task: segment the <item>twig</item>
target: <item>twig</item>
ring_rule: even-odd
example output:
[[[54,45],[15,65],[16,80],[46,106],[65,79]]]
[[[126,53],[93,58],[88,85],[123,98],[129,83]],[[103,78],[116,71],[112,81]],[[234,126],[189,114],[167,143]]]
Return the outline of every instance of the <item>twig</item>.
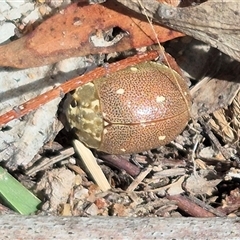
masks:
[[[128,174],[134,177],[136,177],[140,172],[140,171],[139,167],[131,163],[123,157],[120,155],[108,155],[104,154],[103,156],[101,153],[100,157],[106,162],[115,167],[119,169],[125,170]]]
[[[139,184],[144,180],[147,175],[151,172],[152,168],[153,167],[149,167],[145,169],[134,179],[134,180],[128,187],[126,191],[130,192],[134,191]]]
[[[37,164],[35,164],[26,171],[25,173],[27,176],[31,176],[35,174],[39,171],[45,170],[46,169],[58,162],[71,156],[75,153],[73,148],[71,146],[70,148],[64,149],[59,152],[59,155],[50,158],[46,157],[45,157],[42,159],[37,161]]]
[[[206,210],[198,205],[190,199],[188,197],[177,194],[179,195],[174,195],[166,197],[170,200],[172,200],[176,201],[178,207],[182,210],[187,213],[191,216],[198,217],[212,217],[216,216],[212,213]]]

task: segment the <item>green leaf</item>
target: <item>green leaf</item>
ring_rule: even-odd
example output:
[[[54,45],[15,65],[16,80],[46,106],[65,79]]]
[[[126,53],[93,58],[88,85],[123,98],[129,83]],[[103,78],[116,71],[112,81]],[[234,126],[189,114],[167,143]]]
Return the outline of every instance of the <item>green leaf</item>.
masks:
[[[0,168],[0,197],[4,203],[5,203],[12,209],[18,212],[23,215],[28,215],[36,211],[37,210],[37,206],[42,202],[35,196],[19,182],[13,177],[5,170],[1,167]]]

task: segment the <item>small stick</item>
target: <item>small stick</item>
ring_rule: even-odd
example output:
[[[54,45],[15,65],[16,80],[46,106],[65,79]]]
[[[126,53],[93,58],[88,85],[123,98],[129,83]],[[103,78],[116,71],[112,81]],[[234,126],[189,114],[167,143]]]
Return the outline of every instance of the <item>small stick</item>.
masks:
[[[223,147],[222,146],[218,139],[217,138],[213,133],[211,129],[210,125],[208,125],[202,117],[198,119],[200,120],[199,121],[202,125],[205,132],[215,146],[221,153],[226,160],[230,159],[231,158],[231,154]],[[209,118],[207,115],[206,118]]]
[[[103,160],[113,166],[119,169],[125,170],[127,173],[133,177],[136,177],[140,172],[141,171],[140,168],[133,164],[128,161],[120,155],[103,155],[101,154],[100,156],[102,160]]]
[[[134,191],[137,187],[145,178],[151,171],[152,169],[152,167],[148,167],[142,171],[134,180],[128,187],[126,191],[129,192],[130,192]]]
[[[168,196],[167,198],[170,200],[176,201],[177,205],[179,208],[180,209],[187,213],[191,216],[198,217],[205,217],[203,218],[211,217],[215,217],[216,215],[206,210],[195,203],[187,197],[179,194],[177,195]]]

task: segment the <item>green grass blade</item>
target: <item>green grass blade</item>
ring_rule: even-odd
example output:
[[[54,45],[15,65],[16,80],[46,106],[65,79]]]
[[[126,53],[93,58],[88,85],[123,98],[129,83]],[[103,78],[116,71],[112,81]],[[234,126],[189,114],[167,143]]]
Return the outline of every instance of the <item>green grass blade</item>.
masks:
[[[1,167],[0,168],[0,197],[2,201],[3,202],[7,204],[10,208],[24,215],[28,215],[36,211],[37,210],[37,206],[42,202],[35,196],[19,182],[5,170]]]

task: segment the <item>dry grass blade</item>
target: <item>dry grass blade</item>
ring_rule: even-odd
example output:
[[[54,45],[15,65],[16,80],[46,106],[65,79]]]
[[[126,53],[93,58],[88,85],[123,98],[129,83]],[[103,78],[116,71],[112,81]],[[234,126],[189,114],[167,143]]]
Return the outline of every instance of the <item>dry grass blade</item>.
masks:
[[[76,153],[79,155],[87,169],[96,183],[100,188],[102,191],[106,191],[110,189],[111,189],[111,187],[101,169],[97,163],[96,160],[97,159],[93,156],[92,152],[79,141],[78,140],[74,140],[73,143]]]

